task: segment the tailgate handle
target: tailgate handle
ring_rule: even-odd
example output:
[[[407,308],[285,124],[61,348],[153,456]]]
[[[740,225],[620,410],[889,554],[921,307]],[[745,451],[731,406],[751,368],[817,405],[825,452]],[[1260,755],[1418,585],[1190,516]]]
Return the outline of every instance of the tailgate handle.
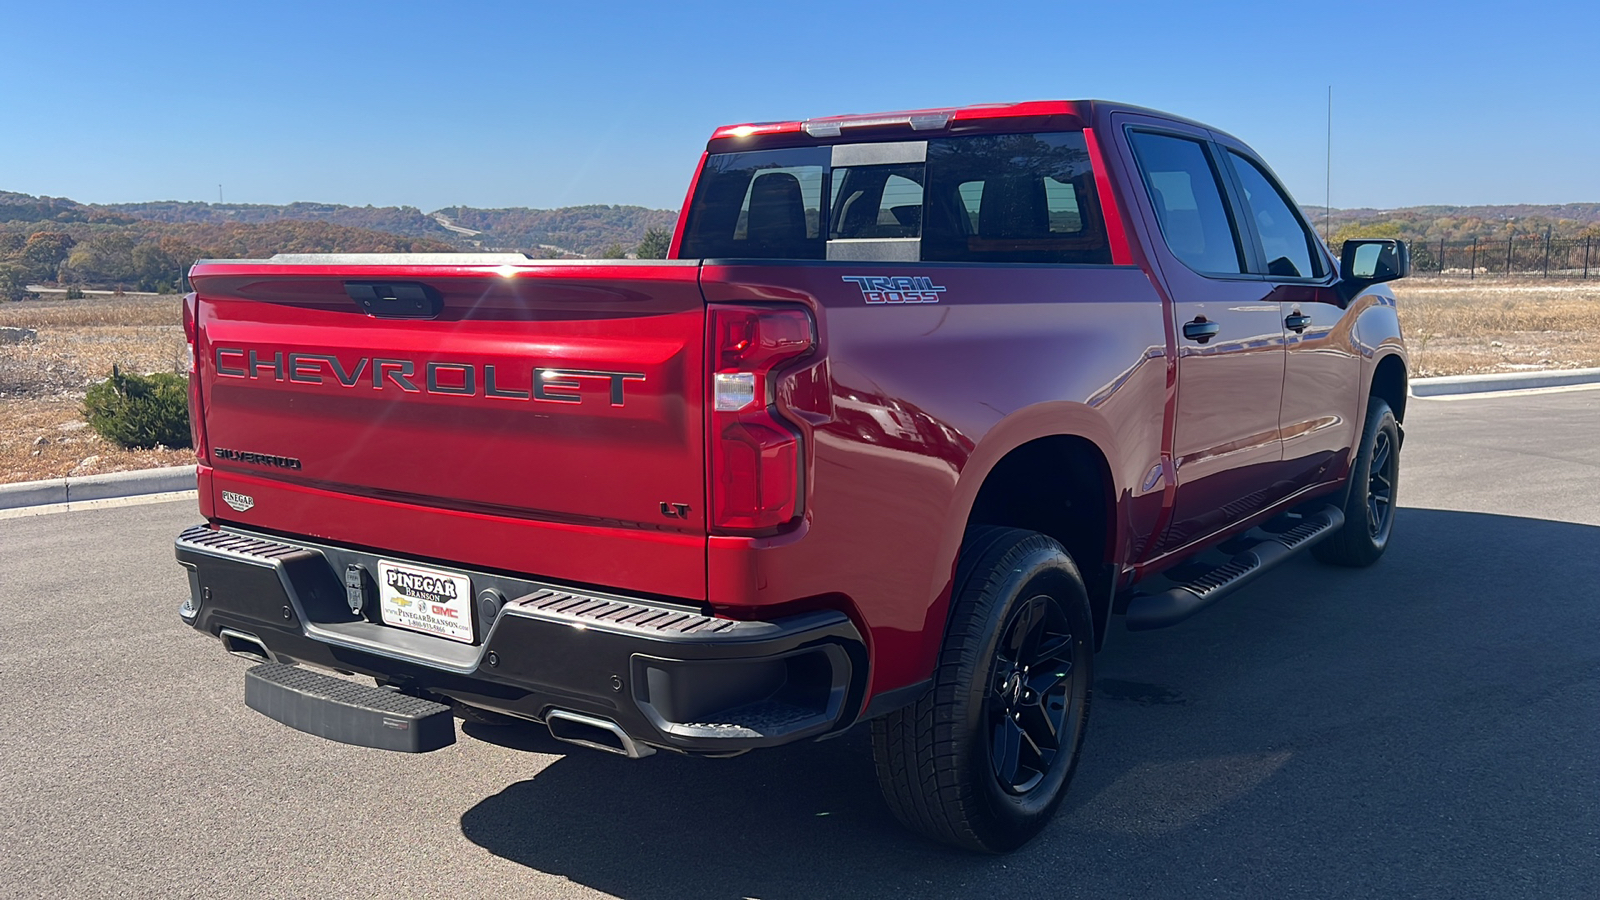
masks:
[[[438,316],[443,306],[442,297],[437,290],[425,284],[410,282],[353,282],[344,282],[347,295],[358,303],[368,315],[385,318],[426,319]]]

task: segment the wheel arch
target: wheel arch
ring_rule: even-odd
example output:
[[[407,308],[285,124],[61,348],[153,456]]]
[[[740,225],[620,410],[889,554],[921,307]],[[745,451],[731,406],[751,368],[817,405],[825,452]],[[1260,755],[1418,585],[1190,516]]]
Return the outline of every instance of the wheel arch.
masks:
[[[966,527],[980,524],[1027,529],[1047,535],[1062,544],[1078,566],[1091,601],[1095,627],[1095,647],[1102,645],[1110,615],[1110,598],[1115,578],[1116,494],[1110,466],[1103,452],[1091,441],[1078,435],[1055,435],[1034,439],[1011,450],[987,473],[967,517]]]
[[[1408,394],[1408,373],[1405,361],[1398,353],[1390,353],[1378,358],[1366,396],[1383,399],[1389,406],[1397,421],[1403,422]]]
[[[1397,421],[1403,421],[1408,397],[1409,358],[1401,330],[1396,301],[1386,284],[1365,293],[1351,305],[1354,316],[1354,347],[1362,357],[1362,389],[1357,398],[1364,419],[1368,398],[1376,396],[1385,400],[1393,411]]]
[[[1115,435],[1096,411],[1080,404],[1064,404],[1065,409],[1019,413],[989,432],[962,470],[942,558],[948,559],[952,586],[941,596],[940,618],[947,621],[954,573],[963,536],[970,525],[983,524],[1021,528],[1041,532],[1063,544],[1081,571],[1094,613],[1097,649],[1104,642],[1118,570],[1118,542],[1125,525],[1124,493],[1110,461],[1118,459]],[[930,637],[943,643],[944,622]]]

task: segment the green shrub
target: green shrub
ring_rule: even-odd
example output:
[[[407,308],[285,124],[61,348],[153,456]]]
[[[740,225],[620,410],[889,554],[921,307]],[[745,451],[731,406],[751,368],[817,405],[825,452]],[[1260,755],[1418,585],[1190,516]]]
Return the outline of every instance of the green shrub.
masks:
[[[637,259],[665,259],[669,251],[672,238],[671,232],[662,228],[649,228],[636,249]]]
[[[188,379],[175,374],[161,373],[146,376],[122,373],[114,367],[110,378],[89,388],[84,401],[84,415],[91,427],[104,438],[125,448],[149,449],[161,444],[171,448],[188,447],[192,443],[188,415]]]
[[[20,301],[34,298],[34,294],[27,290],[27,279],[22,268],[14,263],[0,262],[0,300],[9,301]]]

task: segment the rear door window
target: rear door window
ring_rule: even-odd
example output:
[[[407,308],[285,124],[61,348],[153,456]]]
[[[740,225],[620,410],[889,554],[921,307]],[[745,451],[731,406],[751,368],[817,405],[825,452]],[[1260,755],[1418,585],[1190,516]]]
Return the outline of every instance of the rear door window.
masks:
[[[1243,249],[1227,208],[1219,176],[1202,141],[1167,134],[1135,131],[1130,136],[1142,175],[1164,239],[1171,252],[1186,265],[1198,272],[1209,274],[1240,274],[1246,271]]]

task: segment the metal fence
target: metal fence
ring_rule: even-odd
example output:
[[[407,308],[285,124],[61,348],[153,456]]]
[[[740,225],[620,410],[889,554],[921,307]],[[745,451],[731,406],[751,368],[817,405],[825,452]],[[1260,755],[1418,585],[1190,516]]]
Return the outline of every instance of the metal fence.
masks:
[[[1479,239],[1467,241],[1408,241],[1413,273],[1441,275],[1473,279],[1486,276],[1600,278],[1600,239],[1592,237],[1574,238],[1555,238],[1547,234],[1513,235],[1504,239]]]

